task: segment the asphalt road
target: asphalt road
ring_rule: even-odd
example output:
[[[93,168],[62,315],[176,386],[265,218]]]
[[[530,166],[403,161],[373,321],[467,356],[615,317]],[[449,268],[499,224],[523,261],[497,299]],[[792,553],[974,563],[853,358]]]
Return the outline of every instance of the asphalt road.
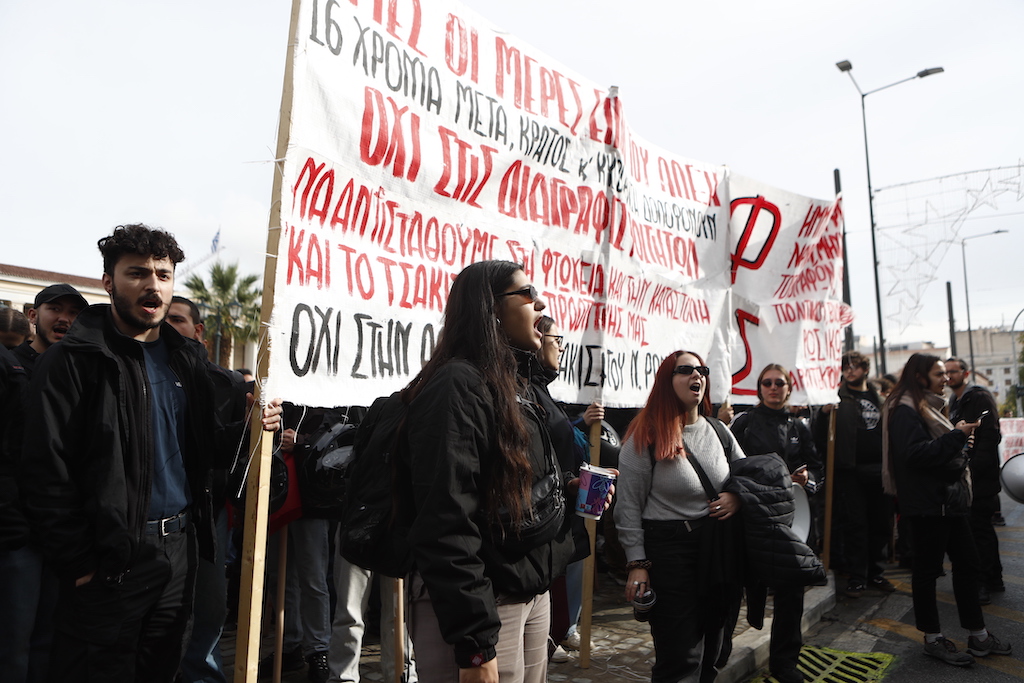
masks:
[[[961,669],[927,656],[922,651],[922,634],[914,627],[909,570],[890,569],[885,574],[899,589],[890,595],[868,593],[857,599],[849,599],[838,593],[836,607],[805,636],[805,645],[857,652],[882,652],[897,656],[885,672],[887,681],[932,683],[973,681],[998,682],[1024,680],[1024,507],[1003,496],[1002,504],[1007,526],[997,528],[1004,571],[1006,593],[993,593],[992,604],[984,607],[987,627],[1014,647],[1014,655],[977,658],[973,666]],[[939,608],[944,635],[954,641],[962,649],[966,647],[967,633],[959,626],[947,559],[947,576],[940,579],[938,587]]]

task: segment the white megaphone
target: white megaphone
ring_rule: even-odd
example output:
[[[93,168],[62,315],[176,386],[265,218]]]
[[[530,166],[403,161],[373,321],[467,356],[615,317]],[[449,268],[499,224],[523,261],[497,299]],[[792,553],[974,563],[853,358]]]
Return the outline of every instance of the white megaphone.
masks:
[[[1019,453],[1007,459],[1000,469],[1000,479],[1003,490],[1010,498],[1019,503],[1024,503],[1024,457],[1024,453]]]

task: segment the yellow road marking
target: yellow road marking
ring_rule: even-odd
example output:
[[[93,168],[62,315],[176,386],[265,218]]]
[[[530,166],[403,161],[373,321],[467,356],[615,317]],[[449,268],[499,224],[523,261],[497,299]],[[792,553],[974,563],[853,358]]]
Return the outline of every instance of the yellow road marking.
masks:
[[[1024,662],[1004,656],[990,655],[986,657],[976,657],[975,660],[977,664],[1020,678],[1024,678]],[[866,621],[866,623],[896,634],[914,642],[923,643],[923,635],[915,627],[898,621],[885,618],[879,618]],[[966,644],[950,638],[960,650],[965,650]]]

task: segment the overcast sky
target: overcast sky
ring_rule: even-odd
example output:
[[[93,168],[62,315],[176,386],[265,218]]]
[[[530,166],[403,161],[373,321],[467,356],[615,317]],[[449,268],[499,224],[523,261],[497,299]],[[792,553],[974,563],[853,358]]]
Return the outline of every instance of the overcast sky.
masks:
[[[1020,43],[1024,5],[1017,0],[983,0],[969,6],[948,0],[735,2],[559,0],[467,1],[481,15],[595,82],[619,86],[628,119],[638,135],[690,159],[728,164],[733,171],[796,193],[825,199],[833,194],[833,168],[842,173],[857,334],[876,334],[860,95],[834,63],[849,59],[862,90],[869,91],[938,65],[947,71],[870,95],[866,100],[873,183],[876,188],[988,168],[1017,166],[1024,155],[1024,73]],[[219,228],[225,262],[239,261],[244,271],[261,273],[290,8],[284,0],[34,2],[11,0],[0,3],[0,129],[4,130],[5,162],[0,172],[1,262],[98,277],[102,267],[94,243],[119,223],[142,221],[175,232],[193,263],[206,255]],[[1024,302],[1020,260],[1024,250],[1024,205],[1019,184],[973,214],[962,226],[960,237],[1006,229],[1007,233],[970,241],[966,250],[974,328],[1010,323]],[[961,249],[957,243],[945,256],[926,297],[921,323],[902,332],[886,328],[890,341],[948,341],[944,280],[952,281],[958,327],[965,327]]]

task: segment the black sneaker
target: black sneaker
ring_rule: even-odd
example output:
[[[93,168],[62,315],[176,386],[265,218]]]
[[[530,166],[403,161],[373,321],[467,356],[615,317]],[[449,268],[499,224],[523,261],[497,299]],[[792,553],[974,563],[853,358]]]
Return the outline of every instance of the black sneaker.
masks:
[[[869,589],[886,593],[892,593],[896,591],[896,587],[889,581],[885,577],[879,576],[869,580],[867,587]]]
[[[851,579],[842,593],[848,597],[853,598],[860,598],[863,594],[865,590],[865,584],[858,580]]]
[[[986,587],[982,586],[978,588],[978,601],[980,605],[988,605],[992,603],[991,598],[989,590]]]
[[[985,587],[990,593],[997,592],[1005,592],[1006,588],[1004,583],[1001,579],[996,582],[987,583]]]
[[[326,683],[329,677],[328,656],[327,651],[316,651],[305,658],[308,665],[308,670],[307,674],[308,678],[311,683]]]
[[[774,669],[770,669],[771,677],[780,683],[803,683],[805,679],[803,675],[795,665],[788,667],[779,667]]]
[[[301,651],[301,647],[297,647],[293,650],[282,653],[282,672],[288,672],[300,670],[304,667],[304,662]],[[272,653],[260,660],[259,667],[259,678],[268,678],[272,677],[274,668],[274,654]]]
[[[990,654],[1007,655],[1011,654],[1012,648],[1009,644],[1005,644],[998,640],[990,631],[985,639],[980,639],[973,636],[969,636],[967,652],[976,656],[986,656]]]
[[[932,656],[952,665],[961,667],[972,665],[974,661],[973,657],[968,653],[958,651],[957,647],[950,641],[944,637],[940,637],[935,641],[931,643],[925,641],[924,648],[925,654]]]

